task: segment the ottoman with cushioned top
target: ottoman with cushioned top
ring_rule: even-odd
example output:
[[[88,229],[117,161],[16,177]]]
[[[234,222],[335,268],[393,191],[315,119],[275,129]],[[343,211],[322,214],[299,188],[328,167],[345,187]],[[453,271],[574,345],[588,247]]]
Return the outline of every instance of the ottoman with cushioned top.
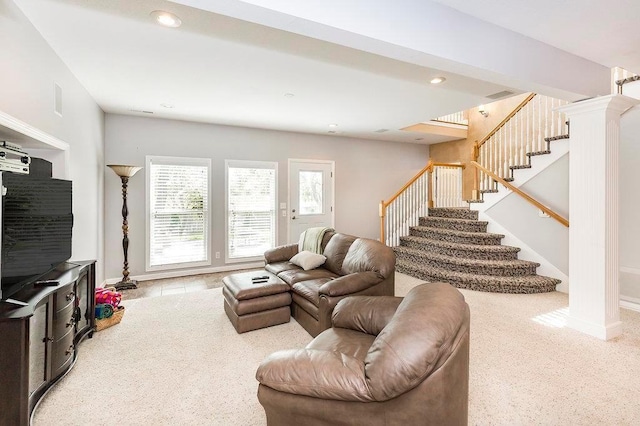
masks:
[[[290,318],[290,307],[291,301],[290,286],[272,273],[265,271],[254,271],[230,275],[223,278],[224,309],[232,324],[238,333],[243,333],[249,331],[289,322]],[[260,283],[254,283],[251,278],[266,276],[268,281]]]

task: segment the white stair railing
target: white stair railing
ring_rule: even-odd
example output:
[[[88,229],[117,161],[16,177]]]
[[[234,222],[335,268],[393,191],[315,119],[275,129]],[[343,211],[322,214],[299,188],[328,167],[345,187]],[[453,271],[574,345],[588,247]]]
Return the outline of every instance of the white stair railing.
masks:
[[[569,102],[532,93],[481,141],[476,143],[474,150],[474,160],[501,178],[511,182],[513,178],[513,170],[519,168],[526,168],[530,167],[532,155],[537,155],[549,152],[550,142],[544,139],[568,134],[568,127],[565,114],[552,110]],[[491,191],[495,189],[495,180],[483,172],[476,172],[474,198],[480,198],[476,190],[485,191]]]
[[[460,164],[453,166],[434,166],[432,174],[432,197],[435,207],[466,207],[467,203],[463,199],[462,187],[463,181],[463,168]]]
[[[419,218],[427,215],[429,207],[457,207],[462,205],[462,170],[465,166],[461,164],[435,163],[429,161],[428,165],[421,170],[411,179],[392,197],[387,201],[382,200],[379,207],[380,223],[380,241],[391,247],[398,246],[400,242],[400,237],[409,235],[410,227],[419,225]],[[440,183],[432,188],[430,193],[430,185],[435,183],[435,179],[430,184],[431,175],[438,173]],[[439,199],[434,200],[434,194],[440,194]]]

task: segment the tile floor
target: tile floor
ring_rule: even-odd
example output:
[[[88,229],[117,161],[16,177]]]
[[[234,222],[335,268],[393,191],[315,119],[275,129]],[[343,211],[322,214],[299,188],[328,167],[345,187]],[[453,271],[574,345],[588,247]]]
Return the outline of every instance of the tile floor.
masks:
[[[223,272],[172,278],[142,281],[138,281],[138,289],[126,290],[121,291],[123,295],[123,300],[129,300],[150,297],[154,297],[200,291],[203,290],[222,287],[222,280],[226,275],[260,269],[251,269],[247,270],[243,270]]]

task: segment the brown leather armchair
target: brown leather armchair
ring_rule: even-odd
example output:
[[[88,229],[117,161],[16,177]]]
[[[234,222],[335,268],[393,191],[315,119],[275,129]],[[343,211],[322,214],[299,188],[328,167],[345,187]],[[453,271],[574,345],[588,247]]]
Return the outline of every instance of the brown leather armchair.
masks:
[[[290,285],[292,298],[291,314],[302,327],[314,337],[324,330],[331,327],[331,314],[337,303],[347,296],[357,295],[380,296],[394,296],[395,254],[391,248],[377,241],[334,232],[326,232],[321,247],[326,258],[325,264],[318,268],[306,271],[290,262],[291,258],[298,253],[298,245],[294,244],[278,247],[265,252],[265,269],[276,275]]]
[[[276,352],[265,359],[257,370],[256,376],[259,382],[258,399],[265,409],[268,425],[467,425],[468,411],[469,343],[469,308],[460,292],[448,284],[432,283],[416,286],[404,299],[392,297],[349,297],[339,302],[332,315],[333,327],[317,336],[305,349]]]

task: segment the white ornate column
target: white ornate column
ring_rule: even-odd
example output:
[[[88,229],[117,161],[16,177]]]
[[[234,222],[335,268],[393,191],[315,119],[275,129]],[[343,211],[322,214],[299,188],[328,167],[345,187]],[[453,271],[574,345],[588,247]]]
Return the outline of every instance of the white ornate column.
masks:
[[[623,330],[619,315],[619,128],[621,114],[640,101],[620,95],[609,95],[567,105],[557,109],[566,113],[570,122],[570,142],[569,201],[570,217],[569,240],[569,275],[570,279],[569,302],[569,326],[587,334],[606,340],[619,336]]]

